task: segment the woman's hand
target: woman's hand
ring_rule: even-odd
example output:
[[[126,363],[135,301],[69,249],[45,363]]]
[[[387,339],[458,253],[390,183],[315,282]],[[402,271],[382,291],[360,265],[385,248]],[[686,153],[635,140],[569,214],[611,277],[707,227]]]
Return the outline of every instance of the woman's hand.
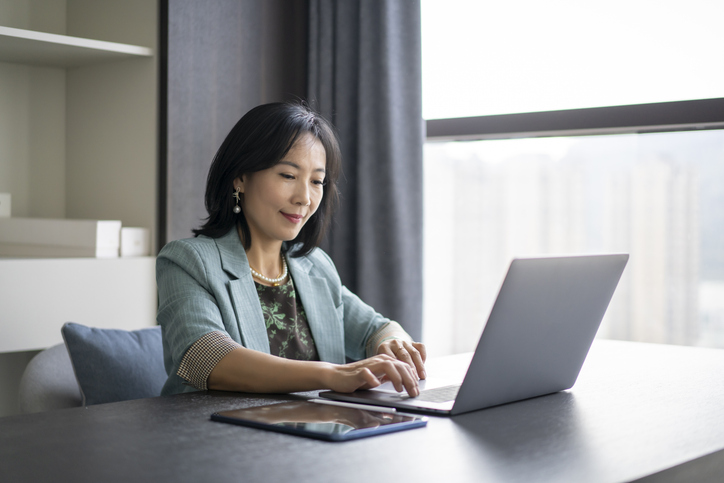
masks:
[[[418,379],[426,379],[426,374],[424,364],[426,357],[426,349],[424,343],[414,342],[410,342],[399,339],[390,339],[380,344],[377,350],[377,354],[384,354],[406,363],[412,367],[416,372]]]
[[[398,392],[406,391],[412,397],[419,396],[418,377],[413,366],[407,363],[385,354],[380,354],[357,362],[332,366],[326,384],[328,388],[338,392],[351,392],[361,389],[367,389],[378,386],[384,382],[390,381]]]
[[[238,346],[217,363],[208,378],[207,386],[209,389],[259,393],[283,393],[324,389],[330,389],[340,392],[352,392],[358,389],[366,389],[378,386],[389,380],[399,392],[406,391],[411,396],[417,396],[419,392],[417,375],[414,368],[406,363],[384,354],[348,364],[336,364],[318,361],[301,361],[283,358]]]

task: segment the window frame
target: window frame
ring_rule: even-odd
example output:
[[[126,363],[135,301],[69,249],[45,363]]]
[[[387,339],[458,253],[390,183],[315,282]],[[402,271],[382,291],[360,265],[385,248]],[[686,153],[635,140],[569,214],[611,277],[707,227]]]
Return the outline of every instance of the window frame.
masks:
[[[667,132],[724,128],[724,98],[709,99],[565,110],[441,119],[426,119],[426,141],[480,140],[563,136],[599,135],[610,134]]]

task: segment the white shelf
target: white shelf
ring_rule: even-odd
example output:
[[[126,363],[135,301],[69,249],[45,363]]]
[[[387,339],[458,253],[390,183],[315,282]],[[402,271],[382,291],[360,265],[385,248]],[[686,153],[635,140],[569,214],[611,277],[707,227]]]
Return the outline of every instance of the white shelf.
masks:
[[[131,258],[101,259],[88,258],[66,259],[0,259],[0,353],[43,349],[63,341],[60,330],[64,322],[74,322],[93,327],[132,330],[155,325],[157,302],[155,275],[155,257],[135,257]]]
[[[57,67],[74,67],[102,62],[132,58],[153,57],[153,50],[146,47],[67,36],[0,26],[0,62],[6,62],[40,66]]]

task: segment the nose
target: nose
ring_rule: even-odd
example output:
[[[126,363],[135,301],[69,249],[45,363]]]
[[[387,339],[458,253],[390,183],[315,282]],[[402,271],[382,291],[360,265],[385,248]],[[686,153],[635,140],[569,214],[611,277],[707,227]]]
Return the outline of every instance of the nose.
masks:
[[[293,202],[298,205],[305,206],[309,206],[311,203],[311,199],[309,186],[305,183],[298,183],[294,196],[295,196]]]

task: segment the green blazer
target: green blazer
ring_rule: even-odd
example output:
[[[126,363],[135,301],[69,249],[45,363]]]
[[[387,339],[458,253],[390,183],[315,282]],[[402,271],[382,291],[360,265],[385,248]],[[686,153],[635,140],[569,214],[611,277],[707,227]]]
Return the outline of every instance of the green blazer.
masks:
[[[196,390],[177,374],[182,358],[191,345],[207,333],[221,331],[246,348],[268,353],[270,349],[266,327],[260,303],[244,249],[236,230],[232,229],[226,236],[215,239],[204,236],[170,242],[162,249],[157,258],[156,268],[159,302],[157,320],[162,329],[165,368],[169,376],[161,394],[170,394]],[[287,259],[288,267],[303,305],[320,359],[331,363],[344,363],[348,360],[358,360],[366,357],[366,344],[370,336],[390,321],[375,311],[342,285],[334,264],[326,253],[318,248],[305,257]]]

